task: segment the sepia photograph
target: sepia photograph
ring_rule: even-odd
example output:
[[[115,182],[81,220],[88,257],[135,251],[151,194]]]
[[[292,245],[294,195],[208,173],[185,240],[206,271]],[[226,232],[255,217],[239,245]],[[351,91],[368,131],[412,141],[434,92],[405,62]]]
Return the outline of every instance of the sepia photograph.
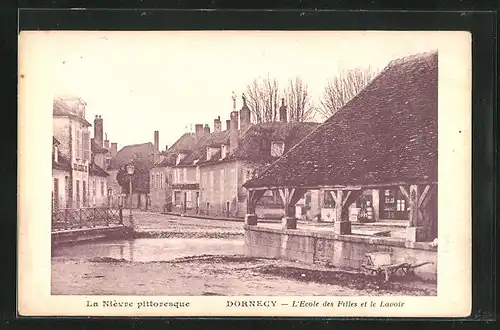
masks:
[[[79,309],[132,308],[136,311],[190,308],[190,297],[220,296],[222,310],[242,308],[351,308],[359,312],[359,307],[404,308],[408,297],[436,298],[451,291],[469,292],[470,251],[455,250],[470,245],[470,202],[463,193],[468,187],[456,177],[467,179],[467,140],[470,136],[469,120],[470,36],[459,32],[313,31],[112,32],[55,31],[20,33],[20,80],[37,76],[51,79],[36,93],[44,106],[26,101],[21,111],[38,112],[41,133],[36,136],[40,169],[43,217],[37,217],[39,232],[28,220],[20,225],[20,238],[42,239],[47,249],[37,258],[44,275],[29,285],[42,285],[53,299],[80,298]],[[31,65],[21,54],[30,52],[28,45],[45,51],[46,60]],[[355,297],[351,299],[311,300],[306,298]],[[33,246],[28,244],[24,253],[34,258]],[[449,283],[456,273],[462,271],[464,278]],[[381,298],[363,305],[362,297]],[[451,104],[444,101],[449,97],[458,96]],[[448,215],[460,213],[462,218]]]

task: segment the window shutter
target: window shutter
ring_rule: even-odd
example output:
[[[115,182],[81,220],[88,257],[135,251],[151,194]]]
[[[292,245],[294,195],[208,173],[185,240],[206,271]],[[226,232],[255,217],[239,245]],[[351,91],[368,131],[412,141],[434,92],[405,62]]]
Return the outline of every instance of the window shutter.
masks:
[[[89,151],[90,143],[90,136],[89,132],[83,132],[83,142],[83,158],[89,161],[90,161],[90,149]]]

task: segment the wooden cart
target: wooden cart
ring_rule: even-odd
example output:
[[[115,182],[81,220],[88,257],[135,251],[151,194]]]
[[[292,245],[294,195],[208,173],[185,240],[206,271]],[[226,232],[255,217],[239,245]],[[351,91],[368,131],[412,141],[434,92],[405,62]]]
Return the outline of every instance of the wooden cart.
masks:
[[[362,265],[363,269],[369,273],[373,275],[380,276],[384,276],[386,282],[389,281],[390,277],[395,274],[399,272],[404,276],[414,273],[414,269],[421,266],[428,264],[432,264],[434,262],[425,262],[417,264],[412,264],[408,262],[403,262],[399,263],[391,264],[391,257],[390,253],[382,252],[376,252],[370,253],[365,255],[365,261]]]

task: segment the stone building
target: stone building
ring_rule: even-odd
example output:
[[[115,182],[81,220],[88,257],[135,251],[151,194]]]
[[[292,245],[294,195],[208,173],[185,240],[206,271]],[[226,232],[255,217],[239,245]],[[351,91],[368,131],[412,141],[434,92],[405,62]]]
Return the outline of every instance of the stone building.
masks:
[[[282,104],[281,110],[282,116],[279,122],[252,124],[250,120],[250,111],[243,96],[243,104],[241,110],[237,112],[235,102],[233,102],[233,110],[230,114],[230,120],[226,121],[226,129],[222,131],[220,116],[214,120],[214,132],[210,133],[208,125],[196,125],[195,135],[196,143],[191,153],[179,154],[176,164],[173,168],[173,205],[180,212],[189,212],[222,217],[243,217],[246,212],[246,203],[247,193],[241,186],[257,172],[278,158],[313,130],[319,124],[313,123],[286,123],[286,106]],[[259,204],[260,217],[282,217],[282,201],[277,191],[271,191],[269,195],[262,199]],[[309,214],[313,212],[320,212],[312,209]],[[310,198],[306,201],[310,204]]]
[[[115,155],[109,159],[107,183],[110,195],[110,203],[117,206],[121,204],[128,205],[129,201],[123,193],[122,188],[117,180],[117,175],[120,169],[125,170],[126,165],[133,161],[137,161],[144,165],[147,169],[143,174],[143,178],[140,179],[141,186],[133,185],[132,204],[134,208],[147,209],[150,203],[149,199],[150,187],[150,171],[153,166],[161,157],[159,150],[159,131],[154,131],[154,143],[149,142],[125,146],[115,153],[116,147],[112,145],[110,155]]]
[[[165,211],[168,204],[171,204],[173,196],[172,190],[173,178],[172,167],[176,165],[179,155],[184,155],[190,153],[195,143],[194,133],[184,133],[169,149],[167,145],[164,152],[162,152],[158,160],[151,169],[150,174],[150,199],[151,203],[150,208],[154,211]]]
[[[53,180],[52,193],[52,207],[55,209],[71,207],[72,199],[72,195],[70,195],[72,188],[69,180],[72,170],[71,164],[68,158],[59,151],[59,146],[62,144],[53,136],[52,155],[52,176]]]
[[[89,189],[91,205],[99,207],[111,205],[110,198],[110,194],[108,193],[107,178],[110,175],[104,169],[106,166],[106,162],[109,156],[109,141],[106,140],[107,144],[103,139],[103,120],[100,115],[96,115],[94,122],[94,137],[91,141],[91,162],[89,170]]]
[[[80,208],[89,206],[89,170],[91,162],[90,139],[90,133],[89,128],[91,125],[85,118],[85,113],[86,103],[80,98],[68,96],[54,98],[53,105],[53,185],[52,189],[53,201],[53,207],[62,208]]]
[[[185,213],[200,213],[200,198],[201,194],[200,187],[200,170],[198,163],[203,157],[206,147],[216,143],[221,143],[227,140],[229,131],[216,131],[211,133],[208,125],[195,124],[194,144],[191,150],[187,149],[179,150],[176,155],[174,164],[172,167],[172,207],[174,211]],[[221,127],[216,125],[217,130]]]
[[[65,96],[67,97],[55,97],[53,104],[53,148],[52,153],[53,161],[53,208],[69,208],[100,207],[109,205],[107,190],[107,178],[109,174],[104,170],[106,157],[110,152],[104,147],[102,118],[97,115],[94,121],[94,138],[90,140],[90,129],[91,125],[85,118],[85,110],[86,104],[81,98]]]

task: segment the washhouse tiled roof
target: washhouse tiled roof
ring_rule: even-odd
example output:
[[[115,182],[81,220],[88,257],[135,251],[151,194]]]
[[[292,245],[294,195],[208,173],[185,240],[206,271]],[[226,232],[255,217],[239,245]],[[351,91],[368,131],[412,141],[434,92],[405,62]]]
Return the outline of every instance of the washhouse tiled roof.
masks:
[[[263,187],[313,187],[320,186],[385,184],[399,182],[437,182],[438,110],[438,52],[431,52],[393,61],[352,100],[294,147],[264,170],[260,175],[246,182],[244,186],[248,188]]]

